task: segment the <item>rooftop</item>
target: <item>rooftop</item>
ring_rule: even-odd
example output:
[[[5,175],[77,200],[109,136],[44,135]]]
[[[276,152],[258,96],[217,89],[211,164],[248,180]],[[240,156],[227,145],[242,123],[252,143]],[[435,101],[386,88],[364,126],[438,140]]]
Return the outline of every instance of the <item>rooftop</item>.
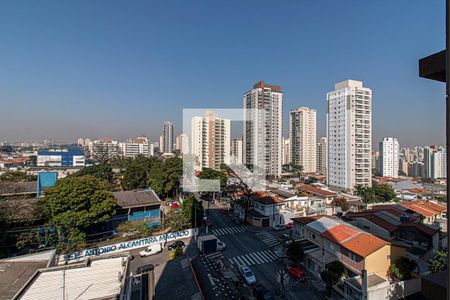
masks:
[[[389,243],[371,234],[363,232],[344,242],[340,244],[350,251],[359,255],[365,257],[380,249]]]
[[[415,228],[420,231],[427,235],[429,235],[431,236],[439,232],[439,230],[437,229],[432,228],[432,227],[422,223],[413,222],[411,223],[403,223],[398,226],[401,227],[410,227]]]
[[[0,260],[0,300],[12,299],[16,294],[35,273],[39,269],[46,267],[52,263],[55,251],[51,250],[52,251],[45,251],[34,254],[19,256]]]
[[[113,195],[116,200],[118,205],[123,208],[140,207],[144,206],[161,204],[161,200],[159,198],[153,190],[140,190],[138,191],[127,191],[113,192]]]
[[[38,274],[25,286],[22,292],[18,295],[18,299],[42,300],[51,299],[60,299],[63,292],[66,296],[66,299],[89,299],[114,298],[121,293],[122,283],[121,274],[125,273],[127,267],[122,265],[124,257],[114,257],[110,258],[94,260],[89,263],[82,263],[73,265],[39,270]]]
[[[339,224],[340,223],[335,220],[327,217],[323,217],[321,218],[316,220],[308,224],[307,226],[312,229],[320,233],[322,233],[329,230],[334,227],[338,226]]]
[[[28,194],[37,193],[37,181],[32,181],[28,182],[0,182],[0,196],[12,195],[23,194]]]
[[[269,194],[265,192],[255,192],[250,195],[252,201],[260,203],[266,205],[277,204],[284,203],[284,201],[279,197],[272,195]]]
[[[400,205],[413,211],[423,216],[427,217],[436,215],[446,211],[446,207],[443,206],[429,201],[419,200],[415,200],[413,201],[406,202],[401,202]]]
[[[385,279],[374,273],[368,274],[367,281],[368,288],[374,287],[378,285],[383,283],[387,283],[386,279]],[[346,280],[346,284],[347,283],[351,285],[357,289],[361,291],[362,282],[361,277],[361,276],[357,276]]]
[[[341,224],[338,225],[321,234],[321,236],[336,243],[340,243],[357,234],[359,231],[353,228]]]
[[[310,185],[304,184],[299,184],[299,189],[313,194],[322,196],[326,197],[330,197],[337,196],[337,193],[330,191],[321,189]]]
[[[297,222],[304,225],[308,224],[323,217],[322,215],[316,215],[314,216],[301,217],[293,218],[292,217],[292,221]]]

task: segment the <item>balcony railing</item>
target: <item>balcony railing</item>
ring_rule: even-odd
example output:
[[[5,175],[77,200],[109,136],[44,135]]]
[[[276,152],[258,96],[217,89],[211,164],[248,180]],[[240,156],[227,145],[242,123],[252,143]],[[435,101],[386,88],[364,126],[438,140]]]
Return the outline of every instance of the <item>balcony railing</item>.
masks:
[[[340,261],[347,267],[358,273],[361,273],[364,267],[364,261],[358,262],[356,262],[352,260],[348,257],[347,256],[340,253],[336,253],[337,256]]]

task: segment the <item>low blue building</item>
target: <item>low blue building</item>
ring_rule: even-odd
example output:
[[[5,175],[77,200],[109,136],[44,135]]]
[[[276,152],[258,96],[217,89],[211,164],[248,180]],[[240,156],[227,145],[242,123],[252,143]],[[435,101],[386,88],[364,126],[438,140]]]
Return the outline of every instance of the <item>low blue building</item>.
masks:
[[[151,227],[161,225],[161,201],[153,190],[135,190],[133,191],[126,191],[114,192],[113,195],[117,202],[118,207],[116,216],[120,216],[129,221],[133,221],[137,220],[144,221]]]
[[[85,166],[85,154],[79,146],[70,146],[65,149],[54,149],[38,151],[37,156],[37,160],[36,162],[37,166],[42,166],[65,167],[81,167]]]

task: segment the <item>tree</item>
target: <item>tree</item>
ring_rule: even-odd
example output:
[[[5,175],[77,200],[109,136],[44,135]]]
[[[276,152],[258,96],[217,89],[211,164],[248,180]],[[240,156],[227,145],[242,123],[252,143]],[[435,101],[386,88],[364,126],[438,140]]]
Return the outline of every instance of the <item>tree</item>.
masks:
[[[142,155],[139,155],[134,158],[129,158],[125,169],[121,183],[122,183],[122,187],[126,190],[130,190],[134,189],[145,188],[148,186],[148,181],[151,171],[159,166],[159,162],[155,158],[151,157],[146,157]]]
[[[345,268],[343,264],[339,261],[334,261],[326,266],[326,270],[320,273],[320,275],[326,286],[327,294],[329,296],[331,296],[331,292],[332,286],[336,284],[339,280],[345,273]]]
[[[110,219],[115,213],[116,201],[111,192],[107,190],[105,181],[99,179],[91,176],[69,177],[59,180],[56,185],[50,188],[46,191],[45,196],[39,199],[38,203],[42,209],[42,212],[47,221],[47,226],[54,226],[57,232],[58,248],[61,251],[70,251],[78,248],[83,245],[86,237],[85,229],[90,225]]]
[[[162,198],[173,196],[177,194],[179,190],[180,185],[180,181],[183,171],[183,162],[181,158],[177,157],[172,157],[167,159],[160,165],[152,170],[149,177],[148,181],[148,185]]]
[[[164,229],[170,229],[170,231],[179,231],[185,229],[187,229],[191,227],[191,221],[187,219],[183,211],[179,210],[172,210],[167,213],[167,214],[164,219]]]
[[[291,173],[296,177],[298,177],[300,182],[301,182],[303,174],[303,166],[299,165],[294,164],[296,163],[291,162],[287,167],[287,171]]]
[[[430,258],[429,264],[430,262],[430,271],[433,273],[437,273],[445,270],[446,268],[447,270],[447,255],[448,255],[447,251],[442,250],[438,250],[435,257],[431,259]]]
[[[144,238],[145,237],[151,236],[153,232],[153,228],[149,227],[146,221],[136,221],[132,222],[130,221],[126,221],[117,226],[116,230],[118,231],[119,235],[128,239]]]
[[[223,190],[225,189],[227,182],[227,177],[223,172],[219,171],[209,168],[203,168],[203,169],[199,176],[200,179],[219,179],[220,181],[220,189]]]
[[[395,261],[390,267],[388,271],[388,275],[392,278],[394,278],[400,281],[411,279],[411,272],[415,270],[417,268],[417,264],[416,262],[405,257],[401,257]]]
[[[386,184],[380,184],[375,181],[374,181],[372,185],[372,189],[378,200],[378,202],[388,202],[395,198],[396,194],[390,185]]]
[[[336,207],[340,207],[343,212],[344,212],[348,211],[349,207],[349,205],[346,199],[347,198],[340,197],[333,200],[333,205]]]
[[[376,199],[376,197],[373,191],[370,187],[366,186],[357,185],[355,188],[355,194],[361,197],[362,201],[365,203],[373,203],[377,202]]]
[[[194,226],[197,225],[197,227],[201,226],[203,218],[204,210],[202,205],[193,195],[189,195],[184,201],[182,205],[182,210],[185,217],[190,223],[192,227],[196,227]]]
[[[9,172],[5,172],[4,174],[0,175],[0,182],[20,182],[35,181],[37,180],[37,176],[35,175],[30,175],[25,172],[17,171],[11,171]]]
[[[396,196],[394,191],[389,184],[380,184],[375,181],[372,183],[372,187],[357,185],[355,188],[355,194],[361,197],[363,202],[368,203],[388,202],[394,200]]]
[[[172,157],[165,160],[162,166],[162,170],[164,183],[164,190],[167,196],[172,196],[178,193],[180,185],[180,181],[183,171],[183,162],[181,158],[177,157]]]
[[[97,165],[96,165],[85,167],[79,171],[73,174],[72,176],[84,176],[89,175],[105,181],[111,183],[113,183],[113,176],[112,167],[109,165],[103,164],[99,164]]]

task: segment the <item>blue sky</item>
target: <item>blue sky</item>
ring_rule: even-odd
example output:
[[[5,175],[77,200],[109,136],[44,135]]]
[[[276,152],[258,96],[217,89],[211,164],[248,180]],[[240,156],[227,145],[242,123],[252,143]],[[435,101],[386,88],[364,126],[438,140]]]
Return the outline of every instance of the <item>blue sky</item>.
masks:
[[[181,131],[182,108],[241,108],[242,94],[260,80],[280,86],[285,93],[284,105],[286,134],[289,109],[307,105],[318,110],[318,136],[325,134],[325,94],[334,88],[334,83],[350,78],[362,81],[374,91],[374,145],[384,136],[396,136],[402,145],[429,144],[443,144],[445,140],[444,84],[418,77],[418,59],[443,49],[445,42],[445,1],[356,1],[89,1],[4,1],[0,3],[0,141],[32,140],[50,138],[59,141],[75,141],[78,136],[115,136],[119,138],[144,134],[157,141],[164,120],[172,120]]]

